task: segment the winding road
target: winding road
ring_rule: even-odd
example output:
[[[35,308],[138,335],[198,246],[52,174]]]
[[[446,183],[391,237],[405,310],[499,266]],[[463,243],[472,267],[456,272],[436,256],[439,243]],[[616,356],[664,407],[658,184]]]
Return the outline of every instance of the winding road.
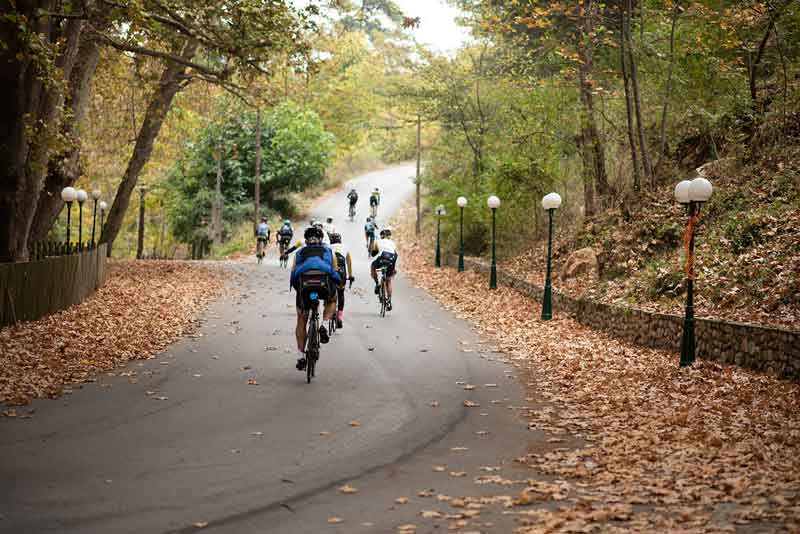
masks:
[[[273,245],[264,263],[226,263],[230,291],[210,307],[197,334],[179,342],[149,361],[135,361],[61,399],[35,401],[36,416],[29,420],[0,420],[0,532],[138,533],[149,532],[237,532],[393,532],[400,523],[418,522],[420,533],[435,527],[419,518],[419,489],[462,495],[477,491],[472,481],[480,466],[503,465],[506,470],[516,469],[505,461],[523,453],[531,434],[509,406],[520,402],[521,392],[512,372],[468,327],[399,275],[395,291],[395,309],[381,320],[369,276],[362,231],[369,189],[378,185],[383,192],[379,220],[386,221],[411,195],[413,166],[406,165],[370,173],[353,180],[361,196],[358,219],[352,223],[345,220],[346,204],[343,191],[319,201],[314,211],[319,218],[331,214],[354,258],[356,282],[347,295],[345,326],[323,347],[316,378],[309,386],[294,366],[294,294],[288,291],[288,271],[279,267]],[[508,521],[498,514],[479,531],[502,529]],[[433,464],[469,473],[467,478],[432,471]],[[336,489],[346,483],[359,491],[349,496]],[[400,495],[411,498],[407,507],[393,504]],[[465,408],[465,398],[481,404],[480,408]],[[333,516],[343,518],[339,525],[327,522]],[[130,373],[136,373],[137,383],[129,383]],[[465,392],[464,383],[479,386]]]

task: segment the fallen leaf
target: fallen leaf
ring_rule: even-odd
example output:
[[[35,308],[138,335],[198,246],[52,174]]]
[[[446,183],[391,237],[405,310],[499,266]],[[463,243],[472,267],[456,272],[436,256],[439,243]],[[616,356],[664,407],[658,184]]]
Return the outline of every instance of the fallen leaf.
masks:
[[[479,403],[471,400],[464,400],[462,404],[466,407],[472,408],[473,407],[479,407],[480,405]]]
[[[345,520],[341,518],[336,516],[332,516],[327,519],[327,523],[330,524],[337,524],[341,523]]]
[[[362,426],[360,421],[356,420],[352,420],[349,422],[349,426],[354,427],[358,427]]]
[[[359,490],[347,484],[337,487],[338,491],[344,494],[353,494],[358,493]]]
[[[192,523],[192,525],[194,528],[201,529],[207,527],[209,523],[206,521],[199,521]]]
[[[407,504],[409,501],[410,500],[406,497],[399,497],[394,500],[394,501],[396,504],[403,505]]]

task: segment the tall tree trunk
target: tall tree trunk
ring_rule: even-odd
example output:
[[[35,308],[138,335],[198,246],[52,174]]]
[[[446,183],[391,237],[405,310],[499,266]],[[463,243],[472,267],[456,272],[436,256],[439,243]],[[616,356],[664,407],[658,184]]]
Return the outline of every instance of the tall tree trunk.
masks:
[[[591,76],[593,65],[593,49],[592,36],[594,29],[595,6],[593,0],[584,0],[584,22],[577,49],[579,57],[579,86],[583,111],[581,122],[581,140],[584,157],[584,184],[588,180],[591,185],[590,195],[585,197],[586,215],[594,214],[594,189],[603,198],[610,197],[610,192],[605,163],[605,151],[604,144],[599,134],[596,121],[593,98]]]
[[[675,60],[675,34],[677,21],[681,11],[680,2],[676,1],[673,7],[670,36],[670,41],[669,48],[670,52],[668,70],[661,116],[659,139],[659,158],[665,157],[667,153],[666,140],[666,124],[668,105],[671,96],[673,75]]]
[[[628,74],[625,31],[627,14],[625,9],[620,5],[620,56],[621,70],[623,78],[626,109],[627,129],[627,133],[631,154],[633,181],[633,190],[638,193],[641,188],[641,176],[634,131],[633,118],[633,112],[630,91],[630,82]]]
[[[71,120],[65,121],[61,129],[61,135],[70,143],[66,151],[51,158],[43,190],[39,196],[35,215],[28,240],[29,246],[34,242],[44,240],[55,222],[64,205],[60,192],[65,187],[73,185],[82,172],[80,155],[81,151],[80,130],[86,114],[91,93],[91,80],[95,72],[100,54],[100,45],[95,33],[87,31],[83,32],[75,63],[69,81],[69,92],[66,104],[72,113]],[[96,30],[106,24],[105,20],[99,20],[92,24]]]
[[[165,68],[160,79],[159,85],[153,95],[138,133],[134,149],[110,210],[101,237],[101,243],[108,243],[107,254],[111,255],[113,243],[121,227],[125,214],[130,202],[130,198],[139,176],[144,166],[147,162],[152,152],[154,142],[167,115],[174,97],[184,85],[186,66],[171,61]],[[194,57],[199,44],[193,39],[185,43],[181,54],[183,59],[190,60]]]
[[[629,60],[630,72],[630,78],[632,84],[638,136],[643,168],[645,176],[653,186],[654,177],[643,123],[641,108],[642,107],[638,81],[638,72],[630,28],[630,22],[632,18],[632,0],[626,0],[627,15],[625,24],[627,40],[627,51]]]
[[[55,47],[57,41],[61,43],[61,54],[57,57],[53,73],[46,72],[47,68],[30,48],[16,23],[4,19],[0,20],[0,42],[5,43],[0,49],[0,98],[4,104],[0,110],[0,121],[4,126],[0,131],[0,245],[0,262],[25,261],[29,258],[27,243],[38,199],[43,186],[54,137],[59,129],[65,95],[59,83],[52,79],[54,73],[68,79],[75,62],[84,21],[78,19],[56,20],[41,14],[56,10],[54,0],[20,3],[0,0],[0,12],[20,14],[24,24],[30,24],[29,31],[37,36],[45,46]]]
[[[260,188],[261,176],[262,154],[261,137],[262,137],[261,128],[261,110],[259,106],[256,113],[256,123],[255,134],[256,138],[255,155],[255,170],[254,193],[254,233],[257,233],[257,229],[260,219],[260,198],[261,192]]]

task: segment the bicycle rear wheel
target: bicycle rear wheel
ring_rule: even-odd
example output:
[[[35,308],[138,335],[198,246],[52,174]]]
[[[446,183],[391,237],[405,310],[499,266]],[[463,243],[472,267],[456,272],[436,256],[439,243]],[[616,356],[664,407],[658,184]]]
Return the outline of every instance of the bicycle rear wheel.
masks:
[[[307,335],[306,367],[307,375],[307,383],[310,383],[315,374],[315,367],[319,354],[320,344],[319,339],[318,313],[316,307],[311,313]]]
[[[385,318],[386,310],[387,298],[385,277],[382,273],[379,293],[380,303],[381,304],[380,311],[380,316]]]

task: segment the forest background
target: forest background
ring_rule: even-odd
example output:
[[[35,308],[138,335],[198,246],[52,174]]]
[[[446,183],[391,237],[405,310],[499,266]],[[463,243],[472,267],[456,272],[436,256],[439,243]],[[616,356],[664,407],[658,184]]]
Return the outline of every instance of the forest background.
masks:
[[[660,302],[672,307],[682,291],[680,259],[685,219],[671,198],[674,184],[703,168],[718,189],[703,216],[707,233],[699,241],[700,273],[714,287],[708,302],[744,310],[753,305],[767,280],[776,288],[757,313],[790,323],[800,303],[800,277],[790,265],[800,259],[798,139],[800,132],[798,105],[800,26],[797,1],[665,0],[454,0],[473,39],[447,55],[414,43],[414,31],[427,20],[402,10],[391,0],[340,1],[294,4],[276,0],[220,1],[148,0],[134,4],[50,0],[27,13],[18,11],[3,18],[4,54],[25,58],[29,77],[6,74],[10,93],[22,78],[32,102],[16,116],[17,133],[35,141],[7,167],[25,171],[3,183],[0,243],[4,259],[24,258],[26,243],[64,233],[58,192],[65,184],[100,189],[112,205],[102,240],[114,240],[113,255],[130,258],[136,248],[136,186],[147,188],[145,250],[151,256],[186,256],[191,241],[209,239],[217,256],[252,247],[252,223],[257,211],[272,217],[297,215],[305,199],[361,170],[416,157],[419,122],[423,161],[423,210],[441,203],[451,207],[444,222],[445,248],[456,250],[458,216],[453,201],[463,193],[471,202],[465,213],[465,246],[468,254],[485,254],[489,243],[489,210],[483,208],[486,196],[497,193],[503,201],[498,230],[501,255],[511,267],[540,276],[545,215],[538,202],[547,191],[556,190],[566,199],[557,217],[556,263],[563,262],[571,251],[588,245],[598,252],[599,273],[589,290],[631,304]],[[28,232],[14,224],[28,219]]]

